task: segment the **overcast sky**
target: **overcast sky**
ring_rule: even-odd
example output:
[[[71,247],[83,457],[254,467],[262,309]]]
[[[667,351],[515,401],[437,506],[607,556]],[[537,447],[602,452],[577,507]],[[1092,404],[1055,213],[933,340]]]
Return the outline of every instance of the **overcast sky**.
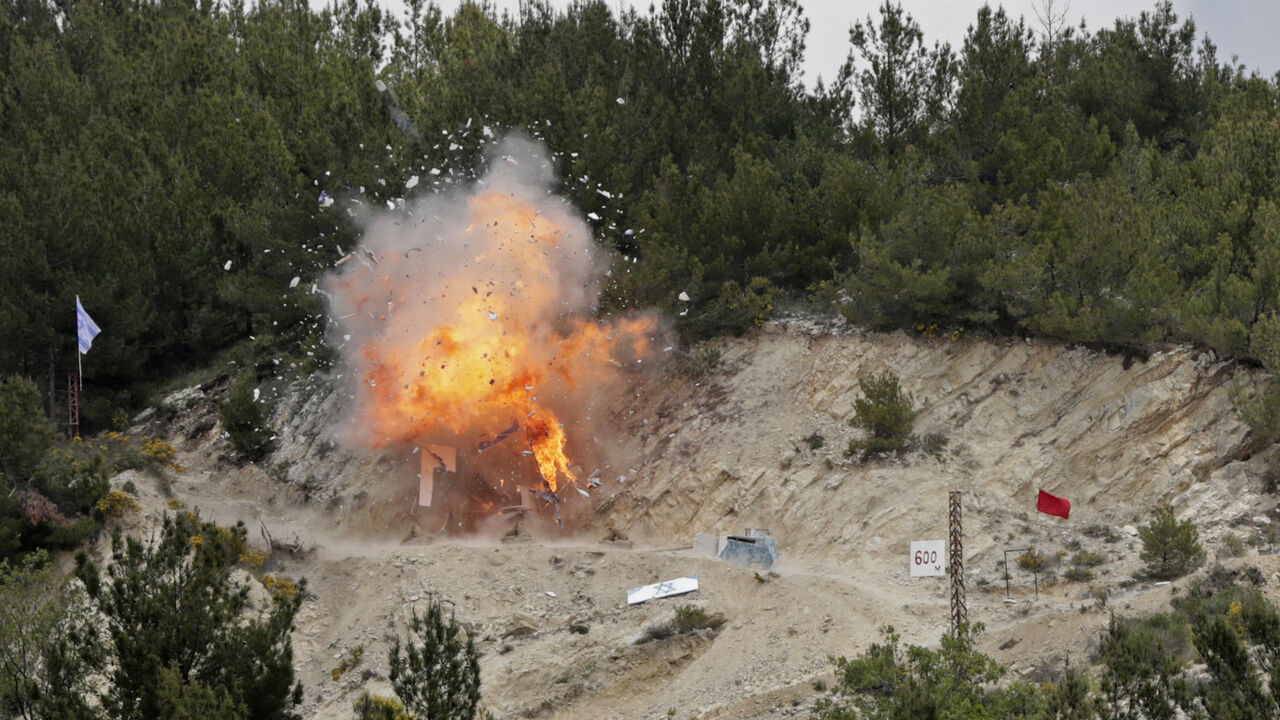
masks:
[[[1192,17],[1196,21],[1198,36],[1208,35],[1218,47],[1221,62],[1234,56],[1247,67],[1269,78],[1280,69],[1280,43],[1275,40],[1275,29],[1280,26],[1280,4],[1274,0],[1174,0],[1174,8],[1180,18]],[[805,70],[807,82],[811,87],[816,77],[831,78],[849,51],[848,30],[856,20],[878,15],[877,10],[882,0],[799,0],[812,24],[807,43]],[[901,0],[901,4],[919,23],[929,44],[939,40],[948,42],[958,51],[968,27],[975,17],[982,0]],[[1067,6],[1069,25],[1078,26],[1083,18],[1090,30],[1111,26],[1117,17],[1134,17],[1155,7],[1154,0],[1056,0],[1057,7]],[[1011,16],[1022,16],[1033,29],[1040,27],[1033,8],[1042,7],[1044,0],[1009,0],[1002,5]],[[462,0],[435,0],[447,16],[453,13]],[[497,7],[515,11],[520,0],[492,0]],[[622,0],[608,0],[615,8],[635,4],[644,9],[650,2],[633,3]],[[385,6],[398,11],[403,7],[401,0],[380,0]],[[551,0],[555,7],[566,7],[570,0]],[[311,0],[315,6],[327,5],[326,0]]]

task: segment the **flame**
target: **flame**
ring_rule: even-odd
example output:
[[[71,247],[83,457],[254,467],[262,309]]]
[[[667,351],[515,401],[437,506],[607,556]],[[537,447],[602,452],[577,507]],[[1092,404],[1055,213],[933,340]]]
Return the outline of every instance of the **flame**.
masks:
[[[355,400],[354,438],[367,445],[410,444],[433,437],[498,439],[514,423],[518,428],[507,444],[524,438],[542,479],[551,492],[576,479],[563,414],[584,407],[595,390],[617,378],[621,367],[652,352],[649,339],[658,324],[652,315],[598,322],[591,317],[602,263],[586,226],[564,203],[517,183],[490,181],[486,190],[471,193],[460,208],[442,204],[422,207],[420,222],[410,228],[384,221],[370,230],[357,259],[326,283],[344,334],[344,347],[360,378]]]

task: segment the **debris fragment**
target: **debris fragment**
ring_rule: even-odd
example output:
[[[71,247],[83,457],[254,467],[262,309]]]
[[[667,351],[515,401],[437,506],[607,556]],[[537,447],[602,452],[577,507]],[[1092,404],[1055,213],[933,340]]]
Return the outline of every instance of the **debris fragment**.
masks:
[[[478,452],[482,453],[490,449],[517,432],[520,427],[518,421],[513,421],[509,427],[498,434],[493,440],[481,441],[478,446]]]

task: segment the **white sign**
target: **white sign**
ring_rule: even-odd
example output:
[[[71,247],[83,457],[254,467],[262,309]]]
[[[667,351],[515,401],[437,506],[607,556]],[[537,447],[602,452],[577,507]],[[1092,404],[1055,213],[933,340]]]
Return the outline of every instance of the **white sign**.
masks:
[[[930,540],[928,541],[911,541],[909,564],[911,577],[946,576],[946,557],[945,540]]]
[[[627,591],[627,599],[629,606],[653,599],[668,597],[692,592],[698,590],[698,580],[696,576],[688,576],[660,583],[644,586]]]

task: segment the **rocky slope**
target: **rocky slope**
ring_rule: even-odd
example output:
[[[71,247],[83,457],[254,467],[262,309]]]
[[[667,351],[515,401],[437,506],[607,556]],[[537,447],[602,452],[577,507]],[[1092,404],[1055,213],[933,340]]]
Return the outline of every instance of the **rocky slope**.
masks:
[[[151,425],[179,445],[187,470],[174,486],[177,497],[222,521],[243,520],[314,551],[272,558],[272,571],[308,577],[312,594],[300,617],[295,646],[307,691],[307,716],[343,719],[360,687],[387,692],[385,648],[406,614],[433,593],[448,599],[481,640],[485,700],[499,717],[613,718],[674,717],[784,717],[804,712],[829,668],[827,655],[856,653],[890,622],[911,642],[933,643],[948,623],[945,578],[907,578],[908,542],[946,537],[947,492],[962,492],[970,617],[988,625],[983,647],[1029,676],[1083,653],[1105,619],[1098,595],[1122,612],[1161,608],[1172,590],[1132,582],[1138,548],[1133,529],[1157,503],[1171,502],[1182,517],[1195,517],[1212,555],[1227,531],[1245,539],[1264,537],[1277,514],[1266,487],[1275,449],[1257,449],[1227,400],[1234,367],[1194,350],[1176,347],[1133,362],[1095,352],[1026,341],[983,342],[869,334],[796,322],[770,325],[748,338],[721,341],[718,365],[697,376],[673,372],[637,377],[611,410],[616,450],[598,470],[602,486],[572,503],[571,533],[528,519],[521,537],[444,535],[414,507],[413,468],[393,453],[352,453],[333,441],[343,397],[318,378],[291,390],[271,421],[280,446],[267,463],[241,466],[229,461],[211,401],[218,387],[194,388],[169,400],[182,410],[172,423]],[[915,429],[949,439],[943,452],[861,463],[844,455],[859,378],[888,368],[897,373],[920,409]],[[1109,558],[1091,583],[1049,582],[1034,599],[1031,578],[1014,572],[1013,602],[1005,602],[998,562],[1004,549],[1034,545],[1050,554],[1076,543]],[[768,528],[779,541],[783,559],[769,576],[695,556],[687,549],[695,532],[736,533],[747,527]],[[727,617],[724,628],[636,645],[644,629],[669,617],[680,602],[692,602]],[[625,589],[694,573],[702,588],[685,598],[627,607]],[[1037,488],[1070,498],[1075,508],[1067,521],[1034,512]],[[163,510],[165,497],[147,487],[148,514],[131,522],[141,532]],[[335,678],[332,670],[357,646],[364,650],[359,666]],[[1251,554],[1239,561],[1276,572],[1275,556]],[[630,540],[599,542],[606,534]]]

